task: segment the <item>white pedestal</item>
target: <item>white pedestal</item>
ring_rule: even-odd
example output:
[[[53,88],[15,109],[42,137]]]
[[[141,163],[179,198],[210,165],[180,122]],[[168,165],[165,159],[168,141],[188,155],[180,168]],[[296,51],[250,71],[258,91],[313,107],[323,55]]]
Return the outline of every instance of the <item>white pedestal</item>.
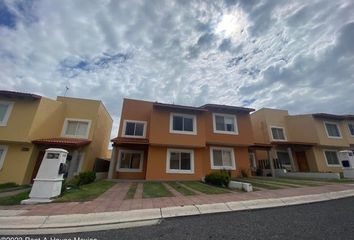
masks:
[[[343,177],[345,178],[354,179],[354,169],[343,169]]]

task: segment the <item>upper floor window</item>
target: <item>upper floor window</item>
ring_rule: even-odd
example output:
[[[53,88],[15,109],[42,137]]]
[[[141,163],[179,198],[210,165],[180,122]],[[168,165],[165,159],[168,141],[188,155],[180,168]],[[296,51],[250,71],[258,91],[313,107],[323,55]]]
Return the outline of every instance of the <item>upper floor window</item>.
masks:
[[[170,132],[173,133],[192,134],[196,134],[196,117],[195,115],[179,114],[175,113],[171,113],[170,118]]]
[[[6,126],[11,112],[14,104],[13,102],[1,101],[0,102],[0,126]]]
[[[286,140],[285,134],[284,132],[284,128],[282,127],[271,127],[272,136],[273,140]]]
[[[65,119],[62,135],[62,136],[69,137],[88,138],[91,122],[90,120],[80,119],[70,119],[69,118]]]
[[[324,122],[326,131],[328,137],[333,138],[341,138],[341,134],[340,132],[338,123],[334,122]]]
[[[351,135],[352,136],[354,137],[354,122],[351,122],[349,123],[348,124],[349,131]]]
[[[213,123],[214,133],[232,134],[237,135],[238,133],[237,120],[235,115],[223,114],[218,113],[214,113],[213,116]]]
[[[146,128],[146,122],[144,121],[126,120],[124,120],[123,132],[123,136],[126,137],[145,138]]]
[[[210,148],[211,162],[211,169],[221,169],[234,170],[236,169],[235,162],[234,150],[232,148],[212,147]]]

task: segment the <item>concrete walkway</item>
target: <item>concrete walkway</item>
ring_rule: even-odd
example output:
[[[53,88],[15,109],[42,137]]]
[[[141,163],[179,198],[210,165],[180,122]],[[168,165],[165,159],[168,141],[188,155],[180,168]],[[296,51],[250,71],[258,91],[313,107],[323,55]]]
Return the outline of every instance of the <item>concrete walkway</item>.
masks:
[[[17,234],[36,234],[47,233],[70,232],[70,228],[72,232],[85,231],[81,228],[89,229],[89,226],[95,226],[95,231],[98,226],[104,226],[105,229],[122,227],[118,224],[128,224],[127,227],[144,225],[146,221],[150,224],[155,224],[160,220],[165,218],[205,214],[221,212],[240,211],[245,210],[286,206],[324,201],[354,196],[354,186],[347,185],[350,189],[304,195],[260,198],[236,201],[227,201],[220,203],[198,204],[179,206],[173,206],[157,208],[143,209],[124,211],[105,212],[81,214],[51,215],[37,216],[4,216],[0,217],[0,234],[10,235]],[[17,211],[15,210],[2,210],[5,211]]]

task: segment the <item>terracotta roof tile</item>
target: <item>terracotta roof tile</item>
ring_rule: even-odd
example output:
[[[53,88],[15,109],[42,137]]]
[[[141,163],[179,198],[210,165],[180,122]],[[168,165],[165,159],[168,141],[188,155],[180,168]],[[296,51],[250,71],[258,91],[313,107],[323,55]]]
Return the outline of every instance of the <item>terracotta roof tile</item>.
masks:
[[[111,142],[118,144],[149,144],[149,140],[145,138],[129,138],[121,137],[117,137],[111,140]]]
[[[61,146],[64,146],[79,147],[87,145],[92,141],[85,139],[67,138],[50,138],[48,139],[39,139],[31,141],[35,144],[40,145]]]

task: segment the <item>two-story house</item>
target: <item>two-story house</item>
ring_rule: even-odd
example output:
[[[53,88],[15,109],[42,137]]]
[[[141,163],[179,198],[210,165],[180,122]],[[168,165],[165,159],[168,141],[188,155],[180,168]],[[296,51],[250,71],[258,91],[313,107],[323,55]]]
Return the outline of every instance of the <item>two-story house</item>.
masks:
[[[67,162],[69,167],[68,178],[77,172],[82,171],[92,170],[96,157],[107,158],[109,139],[112,126],[112,119],[107,111],[101,101],[64,97],[59,97],[55,100],[32,94],[7,91],[0,91],[0,182],[15,182],[19,184],[27,184],[31,182],[36,175],[42,160],[46,148],[63,148],[69,151]]]
[[[241,170],[250,171],[248,156],[248,147],[253,144],[252,128],[249,114],[253,109],[240,107],[209,104],[199,107],[185,106],[129,99],[124,99],[118,136],[112,140],[113,148],[109,174],[109,178],[158,180],[199,180],[211,171],[229,170],[233,177],[239,175]]]
[[[345,115],[346,116],[319,113],[321,114],[290,115],[284,110],[263,108],[251,114],[251,118],[255,141],[255,145],[260,146],[268,146],[270,150],[270,158],[274,161],[271,166],[269,159],[265,151],[257,150],[253,152],[255,160],[257,158],[258,167],[263,168],[271,167],[278,168],[284,168],[290,171],[311,172],[341,172],[342,170],[338,157],[338,151],[350,149],[354,146],[354,138],[352,134],[354,129],[353,120],[353,116]]]

